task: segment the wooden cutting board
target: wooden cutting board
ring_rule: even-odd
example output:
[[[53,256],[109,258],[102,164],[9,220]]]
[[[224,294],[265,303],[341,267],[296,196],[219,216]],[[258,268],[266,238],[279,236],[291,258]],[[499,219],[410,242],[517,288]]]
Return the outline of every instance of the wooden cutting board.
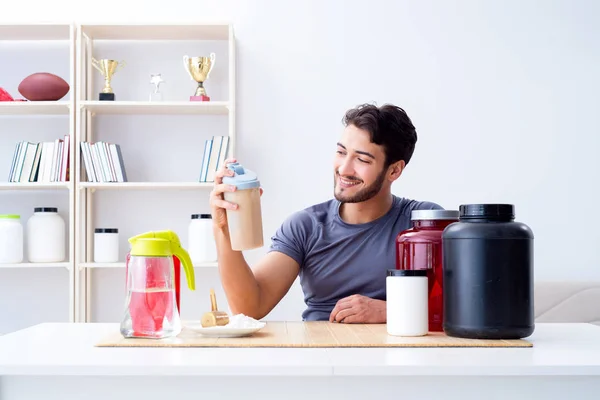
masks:
[[[184,328],[176,338],[159,339],[125,338],[117,331],[97,343],[96,347],[261,347],[284,348],[325,348],[348,347],[487,347],[518,347],[525,348],[532,347],[532,343],[526,340],[486,340],[453,338],[441,333],[433,332],[423,337],[398,337],[387,335],[385,324],[344,324],[324,322],[267,322],[265,327],[251,336],[239,338],[221,338],[205,337],[193,331]]]

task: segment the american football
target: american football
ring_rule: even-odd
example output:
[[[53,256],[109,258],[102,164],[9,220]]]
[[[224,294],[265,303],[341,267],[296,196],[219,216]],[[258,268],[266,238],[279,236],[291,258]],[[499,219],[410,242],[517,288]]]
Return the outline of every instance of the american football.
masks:
[[[18,88],[19,93],[25,98],[31,101],[57,101],[64,97],[68,92],[70,88],[69,84],[62,78],[51,73],[43,72],[28,75],[19,85]]]

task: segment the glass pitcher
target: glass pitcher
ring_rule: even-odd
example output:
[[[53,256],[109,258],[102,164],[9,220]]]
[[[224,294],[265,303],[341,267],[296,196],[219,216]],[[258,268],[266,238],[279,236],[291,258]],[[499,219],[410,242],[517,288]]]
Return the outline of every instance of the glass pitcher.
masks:
[[[194,272],[190,258],[186,250],[182,248],[176,235],[172,233],[171,238],[167,239],[163,237],[148,237],[153,235],[145,234],[134,237],[129,240],[132,245],[126,275],[127,295],[126,299],[125,314],[120,327],[121,334],[125,337],[154,338],[159,339],[178,335],[181,331],[181,323],[176,298],[175,269],[173,255],[179,259],[184,268],[188,285],[191,290],[195,290]]]

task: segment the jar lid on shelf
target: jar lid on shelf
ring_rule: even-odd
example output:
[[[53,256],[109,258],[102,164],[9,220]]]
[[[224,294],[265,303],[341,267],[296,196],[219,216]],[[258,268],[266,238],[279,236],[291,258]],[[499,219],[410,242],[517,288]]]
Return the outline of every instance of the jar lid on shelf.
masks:
[[[421,269],[423,270],[410,270],[392,269],[388,269],[387,272],[387,276],[423,276],[423,277],[427,276],[427,270]]]
[[[0,219],[20,219],[20,215],[12,214],[0,214]]]
[[[55,213],[59,211],[58,210],[56,207],[35,207],[34,210],[34,212],[51,212]]]
[[[95,231],[95,233],[118,233],[118,229],[116,228],[96,228]]]
[[[212,215],[210,214],[192,214],[191,217],[191,219],[212,219]]]

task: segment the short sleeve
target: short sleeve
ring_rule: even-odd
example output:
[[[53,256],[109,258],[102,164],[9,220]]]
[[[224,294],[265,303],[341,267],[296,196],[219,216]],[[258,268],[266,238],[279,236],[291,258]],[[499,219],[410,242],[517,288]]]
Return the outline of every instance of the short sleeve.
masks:
[[[302,267],[306,256],[307,242],[309,235],[308,233],[312,231],[311,226],[312,220],[306,212],[302,211],[293,214],[284,221],[271,239],[272,241],[269,251],[277,251],[285,254],[291,257]]]
[[[414,201],[412,205],[411,210],[444,210],[444,208],[438,204],[428,201]]]

